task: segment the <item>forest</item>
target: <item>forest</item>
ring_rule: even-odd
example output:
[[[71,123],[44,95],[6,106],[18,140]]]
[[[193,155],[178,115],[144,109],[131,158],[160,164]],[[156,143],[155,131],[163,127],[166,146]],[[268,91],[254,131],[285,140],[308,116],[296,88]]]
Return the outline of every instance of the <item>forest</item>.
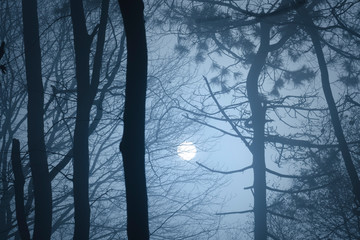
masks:
[[[0,239],[31,240],[110,240],[114,239],[147,240],[207,239],[218,240],[331,240],[360,239],[360,0],[354,0],[39,0],[0,0]]]

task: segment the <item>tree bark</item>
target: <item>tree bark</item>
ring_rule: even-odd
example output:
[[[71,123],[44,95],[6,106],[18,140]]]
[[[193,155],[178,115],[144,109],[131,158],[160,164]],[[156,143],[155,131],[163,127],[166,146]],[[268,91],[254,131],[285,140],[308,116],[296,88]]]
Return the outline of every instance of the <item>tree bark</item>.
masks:
[[[12,167],[14,175],[15,200],[16,216],[18,228],[20,235],[22,240],[30,240],[30,235],[28,227],[26,220],[26,216],[24,204],[24,187],[25,181],[22,169],[20,154],[20,143],[18,139],[13,139],[12,144],[11,161],[12,159]]]
[[[149,239],[148,214],[147,195],[145,169],[145,139],[144,135],[145,127],[145,106],[147,78],[147,50],[145,28],[143,11],[144,5],[142,0],[135,0],[131,1],[125,0],[119,0],[120,9],[122,14],[126,34],[128,55],[127,62],[125,103],[124,118],[124,131],[120,146],[120,150],[123,158],[126,191],[127,211],[127,235],[130,240],[142,240]]]
[[[246,82],[246,87],[250,106],[252,115],[252,123],[254,132],[253,135],[253,140],[250,149],[253,156],[254,188],[254,215],[255,221],[254,240],[263,240],[267,238],[267,218],[266,195],[266,180],[265,147],[265,138],[264,134],[265,124],[265,117],[266,107],[262,105],[265,104],[258,91],[258,80],[262,69],[265,63],[269,49],[269,43],[270,25],[262,22],[260,23],[261,31],[261,40],[259,48],[255,56],[249,71]]]
[[[319,34],[313,22],[311,17],[304,8],[298,10],[298,12],[302,17],[306,31],[309,35],[312,41],[314,47],[318,62],[320,70],[321,76],[321,81],[324,94],[329,110],[332,124],[334,129],[335,135],[339,143],[339,148],[341,152],[345,165],[348,174],[352,185],[352,190],[356,200],[358,206],[360,206],[360,181],[353,162],[348,145],[346,141],[339,116],[334,98],[332,92],[329,79],[329,75],[326,62],[321,45]]]
[[[41,56],[37,8],[37,0],[23,0],[22,3],[24,40],[25,54],[25,60],[27,84],[28,100],[28,116],[27,120],[28,132],[28,140],[30,163],[33,181],[35,202],[35,218],[33,239],[39,239],[43,240],[50,239],[51,235],[52,215],[52,199],[51,184],[49,176],[44,134],[44,120],[43,116],[44,94],[41,69]]]

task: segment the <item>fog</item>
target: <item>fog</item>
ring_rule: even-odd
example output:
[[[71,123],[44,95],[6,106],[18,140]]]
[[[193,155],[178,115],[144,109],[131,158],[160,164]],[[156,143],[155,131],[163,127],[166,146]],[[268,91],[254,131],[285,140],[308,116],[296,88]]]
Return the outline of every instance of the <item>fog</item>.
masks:
[[[289,239],[360,239],[359,121],[360,99],[359,83],[360,69],[360,1],[282,1],[154,0],[142,1],[78,0],[62,1],[27,0],[19,1],[1,0],[0,5],[0,124],[0,175],[0,239],[102,239],[198,239],[238,239],[242,240]]]

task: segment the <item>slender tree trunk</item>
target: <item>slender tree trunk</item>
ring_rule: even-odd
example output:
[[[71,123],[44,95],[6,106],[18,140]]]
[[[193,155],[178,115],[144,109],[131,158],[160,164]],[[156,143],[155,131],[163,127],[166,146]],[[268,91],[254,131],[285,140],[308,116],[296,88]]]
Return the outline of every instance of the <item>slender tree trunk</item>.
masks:
[[[82,0],[71,0],[70,2],[74,36],[75,59],[77,90],[77,105],[73,149],[73,181],[74,203],[74,217],[75,221],[74,234],[74,239],[79,240],[84,240],[89,239],[90,219],[90,210],[88,193],[89,183],[89,161],[88,138],[88,130],[90,109],[89,98],[90,79],[89,70],[89,54],[91,41],[86,28],[84,12]]]
[[[0,239],[7,239],[9,233],[11,229],[12,224],[11,220],[12,216],[8,216],[9,209],[11,204],[12,193],[9,189],[9,181],[2,181],[2,194],[0,198]],[[2,152],[0,152],[0,157],[1,175],[3,179],[7,178],[8,171],[8,167],[7,160],[8,156],[7,152],[9,151],[10,147],[7,138],[12,136],[3,136],[1,146]],[[5,133],[9,130],[7,129],[10,125],[10,117],[11,113],[8,111],[5,115],[5,120],[2,127],[1,132]]]
[[[145,28],[143,11],[144,7],[142,0],[135,0],[131,1],[125,0],[118,0],[123,18],[127,42],[127,49],[128,55],[127,62],[126,85],[126,91],[124,117],[124,131],[120,147],[121,152],[123,157],[125,180],[127,207],[127,232],[129,240],[142,240],[149,239],[148,214],[147,196],[144,155],[145,155],[145,139],[144,135],[145,127],[145,108],[147,75],[147,52]]]
[[[345,165],[348,174],[352,185],[353,192],[355,196],[356,200],[358,206],[360,206],[360,183],[358,175],[351,156],[349,148],[344,135],[336,105],[332,92],[329,79],[329,75],[326,62],[321,45],[319,34],[311,18],[304,8],[297,10],[304,20],[306,30],[310,36],[313,43],[319,66],[321,74],[321,78],[322,86],[324,94],[330,113],[331,121],[334,129],[335,135],[339,143],[339,148],[341,152]]]
[[[267,238],[267,218],[266,195],[266,172],[264,143],[265,141],[264,133],[265,123],[265,117],[266,107],[262,105],[265,104],[258,92],[258,80],[262,69],[265,63],[269,49],[269,40],[270,26],[265,23],[261,23],[261,40],[260,45],[250,69],[247,77],[246,86],[252,117],[252,122],[254,133],[250,151],[251,150],[253,157],[254,185],[254,215],[255,221],[254,240],[263,240]]]
[[[88,144],[89,128],[90,110],[98,89],[99,80],[102,61],[103,50],[108,13],[109,4],[109,0],[103,0],[96,50],[95,54],[92,78],[90,83],[90,76],[89,57],[92,39],[95,36],[90,36],[87,31],[86,22],[82,0],[71,0],[70,3],[74,37],[75,58],[77,89],[77,101],[76,120],[74,136],[73,153],[73,161],[74,175],[73,179],[74,195],[74,203],[75,211],[74,216],[75,220],[74,239],[79,240],[84,240],[89,239],[90,222],[89,187],[89,153]]]
[[[42,81],[41,64],[41,55],[39,35],[38,17],[37,12],[37,0],[23,0],[22,2],[24,37],[26,75],[27,81],[28,103],[28,116],[27,120],[28,132],[28,140],[30,163],[33,181],[35,202],[35,218],[33,239],[45,240],[51,238],[52,214],[52,201],[51,184],[49,176],[44,134],[44,121],[43,117],[44,93]]]
[[[22,240],[30,240],[30,235],[26,219],[25,209],[24,204],[24,187],[25,181],[22,169],[20,154],[20,143],[18,139],[13,139],[12,146],[11,158],[12,162],[12,167],[14,174],[15,184],[14,182],[15,194],[15,198],[16,216],[18,228],[20,235]]]

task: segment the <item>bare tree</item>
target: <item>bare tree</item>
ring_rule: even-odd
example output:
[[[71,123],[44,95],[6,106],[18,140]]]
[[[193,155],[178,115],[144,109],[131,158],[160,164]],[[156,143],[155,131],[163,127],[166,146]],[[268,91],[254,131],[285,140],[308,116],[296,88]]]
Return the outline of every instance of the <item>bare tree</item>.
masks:
[[[288,54],[295,64],[300,57],[290,49],[286,54],[286,47],[300,43],[303,36],[301,32],[297,33],[295,27],[298,20],[295,10],[303,6],[304,2],[300,1],[294,4],[290,4],[284,1],[271,4],[256,7],[245,2],[237,4],[214,1],[199,1],[196,5],[194,2],[184,3],[183,8],[175,9],[172,13],[177,17],[175,21],[186,15],[185,25],[187,31],[179,33],[179,42],[178,51],[186,51],[186,41],[180,37],[183,34],[189,34],[199,45],[196,59],[202,60],[208,51],[215,69],[221,73],[209,81],[205,78],[210,97],[203,99],[213,99],[216,109],[208,108],[204,103],[200,106],[189,104],[193,109],[191,119],[220,131],[225,134],[240,138],[254,156],[253,165],[233,172],[241,172],[254,167],[254,185],[248,188],[254,190],[255,238],[262,239],[274,236],[266,230],[266,212],[272,215],[291,218],[292,217],[271,210],[271,206],[266,206],[266,190],[273,192],[286,192],[290,194],[292,190],[281,190],[267,186],[265,176],[269,174],[284,178],[296,178],[297,176],[281,174],[266,168],[264,149],[266,143],[270,143],[278,149],[280,160],[288,153],[296,159],[299,152],[290,153],[296,148],[335,148],[336,144],[328,145],[318,142],[316,134],[307,133],[284,134],[274,130],[282,123],[295,130],[296,123],[292,119],[288,122],[284,119],[284,115],[294,119],[291,112],[300,115],[303,120],[310,122],[310,115],[315,117],[319,112],[325,112],[326,108],[311,106],[312,99],[318,99],[316,92],[305,92],[301,94],[281,97],[278,91],[285,85],[284,79],[300,86],[307,80],[314,79],[316,73],[305,66],[297,70],[290,70],[283,62],[283,55]],[[246,91],[238,90],[243,82],[239,82],[232,85],[229,84],[230,73],[237,73],[230,70],[242,64],[247,65],[251,64],[246,80]],[[221,68],[212,55],[218,52],[225,54],[228,58],[233,59],[233,64]],[[231,104],[223,106],[215,96],[221,97],[227,93],[233,96]],[[206,117],[211,121],[225,122],[229,123],[230,131],[218,127],[205,121]],[[210,89],[210,81],[220,86],[220,90],[215,92]],[[260,38],[257,51],[255,51],[256,45],[251,40]],[[208,50],[209,40],[213,41],[214,47],[212,51]],[[274,80],[274,88],[269,90],[269,79]],[[276,117],[279,121],[279,125],[274,124]],[[261,213],[261,217],[256,217],[257,213]],[[283,104],[289,99],[290,104]],[[249,104],[250,111],[246,109]],[[281,108],[284,113],[279,113]],[[253,38],[248,37],[252,33]],[[239,95],[233,94],[239,91]],[[233,109],[237,111],[229,113]],[[257,194],[257,188],[261,194]],[[257,212],[257,208],[262,210]],[[240,211],[244,213],[250,211]],[[304,116],[303,112],[307,112]]]
[[[28,98],[28,114],[27,118],[28,136],[28,142],[30,162],[34,189],[35,205],[35,218],[33,239],[50,239],[51,235],[52,217],[52,196],[51,183],[49,175],[44,133],[44,92],[42,80],[41,53],[40,46],[37,7],[37,0],[31,1],[22,1],[24,37],[25,59]]]
[[[306,12],[308,11],[305,7],[298,10],[299,14],[303,17],[305,29],[309,35],[312,41],[314,47],[320,70],[321,74],[321,79],[322,87],[329,110],[333,127],[334,129],[335,135],[339,143],[339,148],[342,154],[343,159],[351,182],[354,195],[356,199],[357,205],[360,205],[360,181],[351,156],[348,145],[345,138],[343,130],[341,124],[338,112],[331,88],[330,84],[329,75],[326,62],[322,48],[320,38],[315,26],[310,15]]]
[[[123,19],[127,42],[127,52],[128,54],[127,65],[125,101],[124,120],[124,131],[120,146],[123,157],[126,193],[127,213],[127,230],[129,239],[149,239],[148,214],[147,196],[145,170],[145,106],[147,78],[147,50],[145,30],[144,17],[143,13],[144,7],[142,0],[133,1],[133,2],[119,0],[119,4]]]
[[[5,52],[1,59],[5,64],[7,68],[7,74],[1,74],[0,87],[0,123],[1,127],[0,132],[1,145],[0,150],[0,161],[1,175],[0,180],[1,184],[0,191],[0,239],[7,239],[9,234],[13,231],[12,205],[12,199],[14,194],[14,190],[12,186],[10,176],[11,168],[9,162],[9,157],[11,150],[11,141],[22,127],[27,118],[26,114],[22,114],[20,109],[26,109],[26,99],[25,70],[23,67],[23,57],[13,58],[19,54],[13,51],[14,46],[22,46],[22,29],[18,28],[10,28],[9,26],[14,24],[21,27],[21,2],[17,2],[14,6],[14,8],[10,8],[8,12],[1,13],[1,28],[10,29],[12,30],[3,30],[1,38],[7,41]],[[0,3],[3,10],[6,5],[5,1]],[[22,138],[26,140],[26,133],[23,133]]]
[[[91,44],[96,32],[96,28],[90,36],[87,30],[82,0],[75,0],[70,2],[71,10],[71,17],[73,25],[76,70],[77,90],[77,105],[76,122],[74,136],[74,147],[73,151],[74,175],[73,184],[74,182],[75,228],[74,239],[89,239],[90,218],[89,193],[89,148],[88,144],[89,128],[89,120],[91,107],[96,95],[99,82],[102,61],[102,57],[105,34],[109,4],[109,0],[104,0],[102,4],[102,13],[100,21],[97,45],[94,61],[94,66],[91,80],[90,77],[90,70],[89,65]]]
[[[28,227],[26,220],[26,215],[24,205],[24,187],[25,181],[21,162],[20,151],[20,143],[18,139],[13,139],[12,148],[12,154],[11,158],[12,162],[12,168],[14,173],[15,189],[15,199],[16,215],[17,223],[19,230],[21,238],[25,240],[30,240],[30,235]]]

